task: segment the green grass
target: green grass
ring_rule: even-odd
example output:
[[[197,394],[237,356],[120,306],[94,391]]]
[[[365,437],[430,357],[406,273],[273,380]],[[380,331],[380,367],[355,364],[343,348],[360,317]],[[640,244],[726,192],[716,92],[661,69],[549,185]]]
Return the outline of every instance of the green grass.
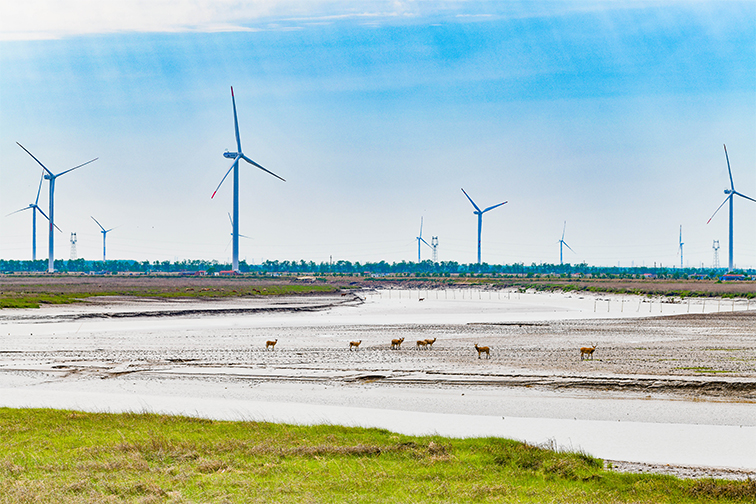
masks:
[[[673,369],[678,370],[691,370],[700,373],[709,373],[713,374],[720,373],[727,373],[730,371],[722,370],[716,370],[712,368],[704,366],[695,366],[693,367],[677,367]]]
[[[95,414],[43,409],[0,409],[0,503],[33,503],[136,502],[147,503],[330,502],[520,502],[665,503],[752,502],[756,497],[756,482],[701,481],[681,480],[667,476],[619,474],[604,470],[601,461],[580,453],[562,453],[498,438],[460,440],[437,437],[408,437],[383,430],[322,426],[307,427],[255,422],[227,422],[148,414]]]

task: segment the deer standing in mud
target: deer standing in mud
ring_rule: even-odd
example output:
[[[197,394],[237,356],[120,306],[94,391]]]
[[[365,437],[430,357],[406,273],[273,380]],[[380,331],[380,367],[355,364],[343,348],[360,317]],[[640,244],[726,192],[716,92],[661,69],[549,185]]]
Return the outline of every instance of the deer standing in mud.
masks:
[[[489,359],[490,357],[490,348],[486,346],[480,347],[476,342],[474,346],[478,353],[478,358],[480,359],[481,358],[481,354],[484,353],[486,354],[486,358]]]
[[[418,350],[422,348],[425,349],[427,349],[427,340],[417,340],[416,344]]]
[[[355,351],[359,351],[359,347],[362,341],[363,340],[358,340],[360,341],[352,341],[351,340],[349,349],[351,352],[354,347]]]
[[[400,348],[401,343],[403,342],[405,338],[403,336],[402,338],[396,339],[392,339],[391,344],[391,349],[394,349],[399,350]]]
[[[596,348],[596,347],[595,343],[592,347],[582,347],[580,348],[581,360],[585,360],[584,359],[586,355],[590,356],[590,359],[593,360],[593,354]]]
[[[266,341],[266,352],[270,347],[273,351],[277,342],[277,339],[272,341],[270,340]]]
[[[428,348],[432,348],[433,344],[437,339],[438,338],[435,338],[431,339],[425,339],[425,342]]]

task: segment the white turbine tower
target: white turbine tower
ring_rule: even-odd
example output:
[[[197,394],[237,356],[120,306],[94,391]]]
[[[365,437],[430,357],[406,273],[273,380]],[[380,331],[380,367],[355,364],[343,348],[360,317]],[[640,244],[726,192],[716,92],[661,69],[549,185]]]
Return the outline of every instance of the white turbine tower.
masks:
[[[483,214],[491,210],[503,205],[507,203],[507,201],[494,205],[483,210],[480,209],[466,192],[462,188],[462,191],[471,203],[475,209],[473,213],[478,216],[478,230],[477,253],[477,263],[481,265],[481,240],[482,222],[482,218]]]
[[[41,175],[37,196],[34,203],[30,203],[28,206],[6,215],[8,216],[27,210],[32,209],[32,261],[36,261],[36,212],[39,211],[49,222],[49,219],[42,209],[38,205],[43,178]],[[62,232],[56,224],[55,228]]]
[[[54,175],[47,167],[46,167],[32,154],[24,147],[20,143],[15,142],[25,151],[43,168],[46,173],[43,177],[49,181],[49,229],[48,258],[48,273],[54,273],[54,237],[53,228],[56,227],[54,223],[54,196],[55,182],[58,177],[93,162],[99,158],[95,158],[89,161]]]
[[[559,240],[560,248],[560,265],[564,264],[563,263],[563,246],[565,246],[571,251],[574,253],[574,251],[564,240],[565,233],[566,229],[566,220],[564,223],[562,238]]]
[[[416,239],[417,239],[418,243],[418,263],[422,262],[421,259],[421,244],[424,243],[428,246],[432,248],[434,248],[429,244],[422,238],[423,219],[421,216],[421,223],[419,235]]]
[[[682,225],[680,225],[679,244],[679,252],[681,260],[680,264],[680,268],[683,269],[683,247],[684,243],[682,240]]]
[[[112,228],[107,230],[92,216],[91,217],[97,224],[100,228],[103,236],[103,262],[107,261],[106,260],[106,234],[116,228]]]
[[[275,177],[285,182],[285,180],[247,157],[242,151],[238,123],[233,87],[231,87],[232,100],[234,115],[235,132],[237,145],[237,152],[230,152],[226,151],[222,156],[234,160],[231,166],[221,181],[211,197],[212,199],[231,171],[233,170],[233,216],[231,220],[233,225],[232,250],[232,270],[239,273],[239,161],[242,159]]]
[[[731,184],[731,189],[725,189],[724,192],[727,196],[721,205],[717,209],[707,223],[708,224],[729,199],[729,260],[728,271],[732,271],[734,267],[733,256],[733,204],[734,196],[737,195],[751,201],[756,202],[756,200],[750,197],[738,192],[735,190],[728,155],[726,149],[726,145],[724,145],[724,149],[728,167],[728,171]]]

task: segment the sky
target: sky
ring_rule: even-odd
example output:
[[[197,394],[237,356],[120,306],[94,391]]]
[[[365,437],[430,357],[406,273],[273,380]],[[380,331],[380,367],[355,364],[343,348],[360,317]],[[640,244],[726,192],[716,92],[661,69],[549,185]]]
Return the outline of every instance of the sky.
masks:
[[[728,264],[728,208],[724,206],[707,225],[730,185],[723,143],[726,143],[736,190],[756,199],[756,2],[579,0],[573,1],[258,1],[0,0],[0,259],[31,259],[31,211],[9,214],[35,201],[42,168],[15,143],[21,143],[55,174],[95,158],[99,160],[60,177],[55,187],[56,259],[70,258],[70,233],[77,233],[77,257],[102,259],[102,236],[92,216],[107,228],[107,259],[230,261],[232,182],[229,177],[212,200],[211,195],[231,165],[222,152],[236,149],[230,87],[234,86],[243,152],[286,182],[245,164],[240,174],[240,259],[256,264],[265,260],[389,262],[416,261],[421,218],[426,242],[438,236],[438,260],[474,263],[477,256],[477,219],[462,187],[482,209],[506,201],[483,217],[482,260],[494,264],[559,263],[559,240],[565,232],[564,262],[605,266],[680,266],[679,230],[682,225],[684,267],[713,266],[713,240],[720,240],[719,265]],[[736,198],[734,266],[756,268],[756,203]],[[47,258],[47,226],[37,221],[37,258]],[[38,204],[48,212],[46,180]],[[422,259],[431,259],[431,249],[423,244]]]

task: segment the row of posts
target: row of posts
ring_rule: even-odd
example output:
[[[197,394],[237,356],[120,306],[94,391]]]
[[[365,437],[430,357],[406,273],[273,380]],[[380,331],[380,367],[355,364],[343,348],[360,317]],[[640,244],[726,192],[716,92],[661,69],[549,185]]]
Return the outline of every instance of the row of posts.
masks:
[[[382,299],[385,295],[388,299],[416,299],[420,300],[433,299],[468,299],[473,300],[494,299],[521,299],[522,292],[509,290],[453,289],[411,290],[388,289],[376,291],[377,296]],[[606,304],[606,312],[611,312],[612,306],[612,301],[620,306],[620,312],[624,312],[626,303],[630,311],[633,307],[638,314],[645,309],[644,304],[648,305],[648,313],[655,313],[654,306],[658,307],[658,313],[664,313],[664,305],[679,305],[685,302],[687,309],[687,313],[691,313],[691,298],[686,298],[676,303],[666,302],[661,298],[646,298],[640,297],[636,307],[633,299],[622,298],[618,300],[594,298],[593,312],[603,311],[603,305]],[[729,303],[721,298],[695,298],[701,303],[700,313],[706,313],[707,301],[711,312],[736,311],[736,307],[744,305],[746,311],[750,310],[750,299],[730,299]],[[694,301],[692,309],[694,313],[698,313],[698,303]]]

